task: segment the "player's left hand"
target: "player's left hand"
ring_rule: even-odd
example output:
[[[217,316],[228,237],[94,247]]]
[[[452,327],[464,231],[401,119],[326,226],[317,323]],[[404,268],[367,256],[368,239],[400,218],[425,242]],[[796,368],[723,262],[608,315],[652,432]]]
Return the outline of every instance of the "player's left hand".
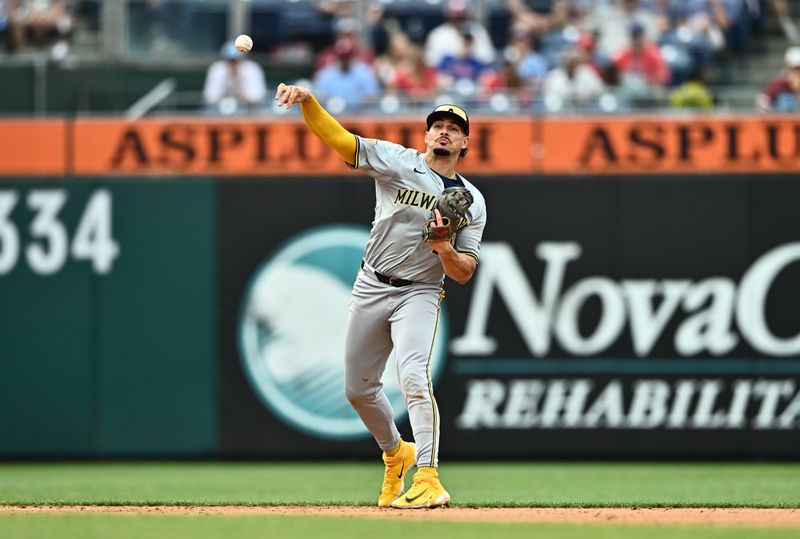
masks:
[[[453,247],[448,239],[438,240],[428,239],[427,242],[434,254],[438,254],[444,250]],[[438,209],[434,209],[434,213],[435,219],[430,220],[429,223],[433,226],[438,226],[442,227],[445,226],[440,212]]]

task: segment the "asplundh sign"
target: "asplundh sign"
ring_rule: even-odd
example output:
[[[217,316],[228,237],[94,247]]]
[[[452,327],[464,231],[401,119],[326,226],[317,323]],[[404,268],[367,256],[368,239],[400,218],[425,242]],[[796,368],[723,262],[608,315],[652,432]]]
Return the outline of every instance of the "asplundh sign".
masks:
[[[800,169],[800,123],[796,115],[665,116],[535,117],[485,116],[476,112],[471,118],[470,157],[459,166],[463,174],[681,174],[742,172],[789,173]],[[285,176],[334,175],[346,173],[341,158],[312,134],[303,123],[297,110],[291,112],[250,118],[158,117],[131,122],[116,118],[83,118],[71,120],[14,119],[0,121],[0,175],[52,174],[128,176],[153,175],[176,176],[211,175]],[[397,117],[338,117],[347,129],[367,137],[384,139],[413,148],[424,149],[424,115]]]

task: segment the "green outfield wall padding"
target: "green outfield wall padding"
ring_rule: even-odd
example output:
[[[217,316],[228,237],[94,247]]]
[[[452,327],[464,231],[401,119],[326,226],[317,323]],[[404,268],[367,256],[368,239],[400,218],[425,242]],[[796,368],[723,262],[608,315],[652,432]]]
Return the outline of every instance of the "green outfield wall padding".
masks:
[[[100,327],[98,348],[103,361],[100,374],[100,400],[105,404],[99,411],[97,449],[104,454],[179,453],[183,454],[211,452],[215,445],[215,386],[216,334],[214,268],[214,186],[212,181],[147,182],[133,180],[111,186],[114,199],[120,201],[116,216],[117,234],[123,248],[114,279],[99,281],[98,323]]]
[[[0,70],[0,115],[23,116],[30,116],[34,111],[34,69],[29,66],[2,66]]]
[[[0,236],[5,242],[0,249],[0,360],[3,373],[0,382],[0,456],[68,456],[199,455],[212,453],[216,445],[216,422],[215,188],[212,180],[155,181],[132,179],[107,181],[0,181]],[[19,236],[16,263],[7,259],[11,235]],[[57,212],[48,218],[40,208],[61,203]],[[29,254],[37,249],[44,253],[45,263]],[[10,200],[15,200],[13,212],[3,214]],[[63,261],[47,266],[48,256]]]
[[[92,410],[96,394],[92,380],[91,327],[91,303],[92,277],[77,265],[65,269],[52,276],[39,276],[23,268],[0,277],[0,410],[0,453],[34,455],[51,452],[64,455],[83,454],[91,448]],[[6,185],[0,184],[0,192]]]

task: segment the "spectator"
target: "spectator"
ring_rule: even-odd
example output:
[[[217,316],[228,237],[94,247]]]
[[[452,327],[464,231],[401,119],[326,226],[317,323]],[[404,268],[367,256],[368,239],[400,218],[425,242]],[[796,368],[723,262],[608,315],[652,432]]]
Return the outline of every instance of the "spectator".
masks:
[[[221,59],[215,62],[208,68],[205,81],[203,94],[205,104],[213,110],[229,114],[233,113],[240,109],[254,109],[260,107],[264,104],[267,91],[264,73],[260,65],[253,61],[244,59],[242,53],[238,51],[232,42],[227,42],[220,51]]]
[[[363,107],[372,99],[376,98],[379,90],[378,80],[370,66],[355,57],[355,42],[347,37],[336,41],[335,48],[337,55],[337,60],[316,73],[314,83],[315,91],[318,97],[323,100],[337,98],[342,99],[347,108],[356,109]]]
[[[620,77],[620,81],[623,91],[633,101],[650,101],[663,96],[663,87],[669,82],[670,76],[669,68],[664,60],[658,47],[647,39],[644,28],[639,23],[634,23],[629,29],[630,45],[622,49],[615,58],[614,65]]]
[[[460,54],[463,49],[464,34],[472,36],[474,43],[474,55],[476,59],[486,65],[491,65],[495,58],[495,50],[487,30],[480,24],[469,19],[469,13],[466,0],[448,0],[444,7],[445,22],[432,30],[427,37],[425,44],[425,61],[429,66],[438,67],[447,55],[454,57]]]
[[[702,68],[695,66],[687,77],[685,82],[670,92],[668,96],[669,106],[673,108],[705,110],[709,110],[713,108],[714,104],[714,98],[711,92],[705,84],[705,74]]]
[[[407,34],[398,27],[389,34],[388,43],[386,52],[375,59],[374,68],[376,74],[381,84],[387,87],[389,87],[395,79],[396,71],[403,62],[407,62],[412,55],[415,47],[410,40]]]
[[[757,96],[756,101],[757,108],[762,111],[791,112],[800,112],[800,46],[793,46],[787,50],[784,57],[785,69],[774,79],[769,83],[762,93]]]
[[[750,52],[751,44],[751,30],[753,34],[759,25],[752,20],[759,15],[753,9],[761,10],[761,0],[716,0],[719,2],[718,13],[724,16],[723,24],[719,26],[720,30],[724,30],[724,48],[733,53],[740,58],[740,62],[745,61],[745,54]]]
[[[600,53],[597,49],[597,37],[594,33],[584,32],[578,40],[577,47],[583,51],[587,62],[597,73],[602,78],[612,64],[612,60]]]
[[[721,50],[726,46],[725,35],[732,27],[739,8],[736,4],[744,0],[683,0],[686,2],[685,9],[689,24],[695,31],[705,35],[711,48],[715,51]]]
[[[31,38],[35,46],[42,47],[55,40],[51,53],[56,59],[63,59],[68,52],[68,41],[73,25],[73,17],[66,0],[6,0],[12,21],[12,49],[19,50],[25,46],[28,38]]]
[[[349,38],[354,44],[354,54],[356,58],[370,65],[375,61],[375,55],[371,49],[362,45],[359,40],[359,36],[361,32],[361,23],[356,19],[352,17],[342,17],[334,23],[335,39],[334,44],[322,50],[317,58],[315,69],[318,71],[337,60],[337,54],[335,50],[335,42],[343,38]]]
[[[489,99],[498,93],[503,92],[508,96],[512,96],[520,108],[527,108],[532,104],[535,93],[540,89],[541,84],[533,84],[521,77],[515,61],[510,56],[507,50],[499,70],[487,72],[485,76],[481,78],[479,90],[480,96],[484,99]]]
[[[605,94],[611,96],[618,109],[621,106],[627,109],[629,105],[627,98],[621,84],[620,77],[613,63],[606,64],[600,75],[600,76],[605,86]]]
[[[560,110],[565,103],[572,106],[583,107],[594,105],[604,90],[604,84],[593,68],[586,64],[585,57],[582,51],[576,48],[572,48],[565,51],[561,67],[556,68],[550,72],[544,82],[543,90],[545,102],[549,110]]]
[[[512,27],[509,45],[505,49],[503,57],[504,61],[503,72],[511,68],[516,72],[514,77],[511,73],[506,73],[506,78],[514,81],[518,78],[521,84],[532,89],[540,89],[548,71],[548,64],[546,58],[539,51],[539,41],[524,24],[516,24]]]
[[[648,39],[653,42],[657,42],[660,35],[655,15],[653,11],[642,6],[640,0],[613,0],[611,3],[598,5],[589,15],[589,25],[598,36],[597,51],[605,57],[613,58],[624,48],[630,44],[628,28],[634,23],[641,25]]]
[[[423,100],[430,98],[443,86],[442,81],[437,70],[425,64],[422,50],[418,47],[413,45],[409,53],[398,65],[391,82],[389,88],[397,90],[412,99]]]
[[[548,19],[547,31],[540,36],[540,52],[547,58],[549,68],[555,67],[559,64],[565,50],[576,46],[581,36],[581,29],[580,12],[574,8],[567,0],[556,0],[553,4]]]
[[[703,21],[699,25],[697,20],[690,19],[690,11],[686,5],[675,5],[669,0],[660,0],[659,4],[662,8],[660,15],[660,23],[662,30],[659,43],[664,58],[667,63],[672,75],[672,83],[682,83],[695,67],[703,69],[711,63],[713,48],[708,26]]]
[[[533,48],[532,39],[533,32],[525,24],[517,22],[511,25],[509,32],[509,40],[503,52],[504,57],[514,58],[518,61],[529,54]]]
[[[454,83],[464,79],[475,83],[479,78],[487,69],[488,65],[479,60],[475,51],[474,44],[474,38],[467,30],[462,33],[462,45],[461,50],[454,54],[449,53],[444,56],[438,67],[438,71],[447,79]]]

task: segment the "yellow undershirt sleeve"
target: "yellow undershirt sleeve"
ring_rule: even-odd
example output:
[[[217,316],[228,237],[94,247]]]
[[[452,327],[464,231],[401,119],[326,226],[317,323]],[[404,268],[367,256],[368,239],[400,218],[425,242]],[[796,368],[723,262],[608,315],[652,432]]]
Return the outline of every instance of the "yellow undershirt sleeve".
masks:
[[[357,167],[356,159],[357,141],[356,136],[348,131],[322,107],[313,95],[312,96],[301,104],[303,115],[306,123],[314,134],[333,149],[352,167]]]

